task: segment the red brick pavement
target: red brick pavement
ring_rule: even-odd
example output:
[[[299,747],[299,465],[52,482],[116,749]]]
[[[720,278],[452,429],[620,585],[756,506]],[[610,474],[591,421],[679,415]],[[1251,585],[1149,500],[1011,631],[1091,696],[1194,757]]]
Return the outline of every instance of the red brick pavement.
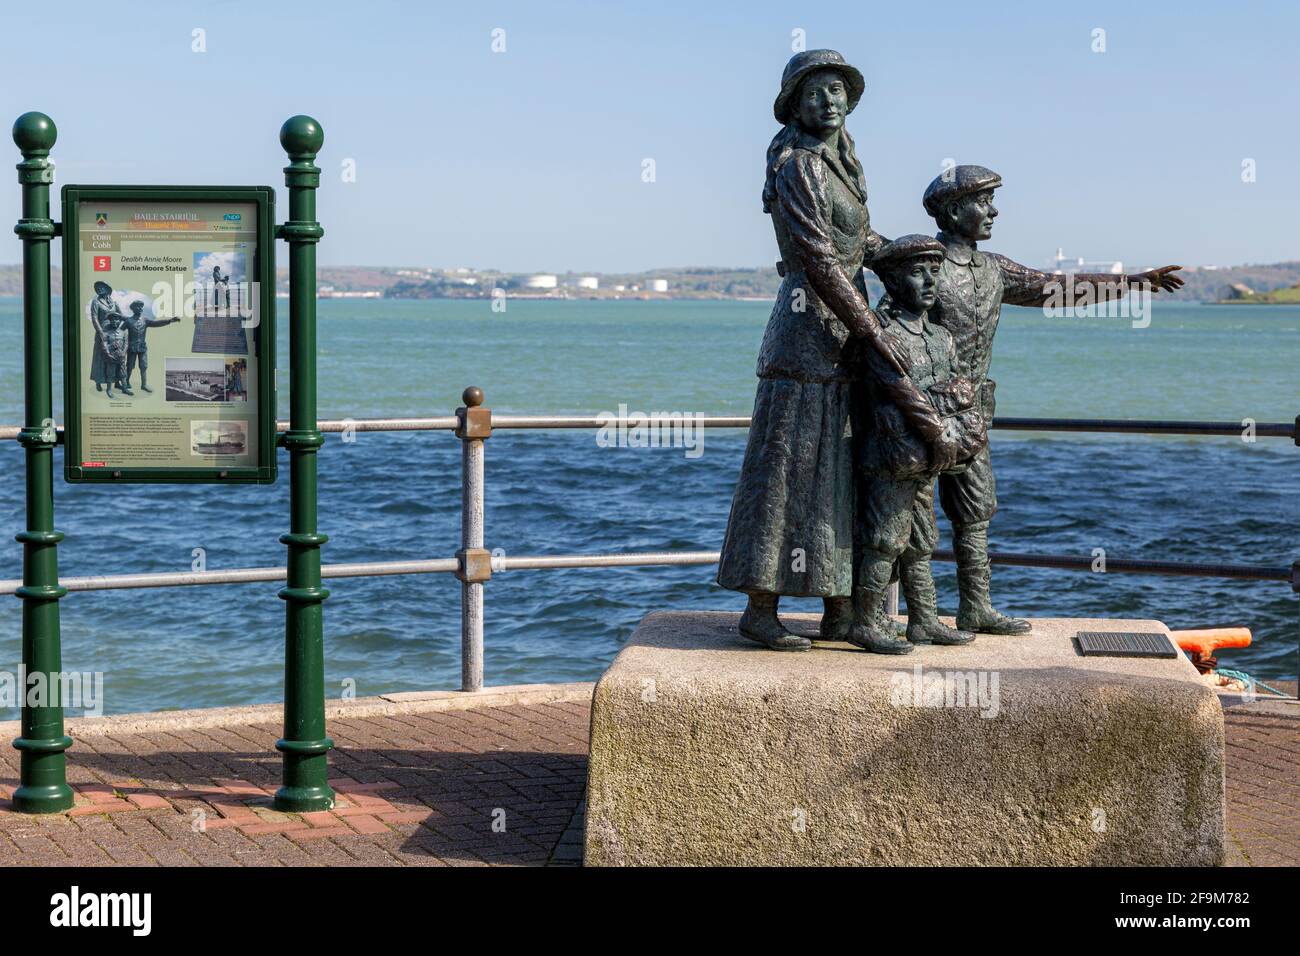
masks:
[[[1257,704],[1225,710],[1229,851],[1232,862],[1261,866],[1300,866],[1300,704],[1285,705],[1263,699]]]
[[[66,814],[32,817],[12,812],[8,798],[17,782],[17,752],[0,749],[0,865],[539,865],[580,863],[582,806],[587,757],[589,705],[563,702],[335,719],[328,725],[337,747],[330,760],[339,804],[329,812],[284,815],[270,808],[281,765],[273,746],[281,728],[270,723],[81,737],[69,754],[68,778],[77,792],[77,805]],[[1300,854],[1300,712],[1259,705],[1226,711],[1230,859],[1253,865],[1297,865]]]
[[[339,803],[332,811],[288,815],[271,809],[271,796],[279,783],[278,723],[80,737],[69,752],[68,777],[78,796],[68,813],[33,817],[13,812],[9,798],[17,781],[17,753],[0,751],[0,865],[430,865],[539,864],[573,862],[571,825],[585,785],[589,706],[560,702],[331,720],[328,729],[337,746],[330,763]]]

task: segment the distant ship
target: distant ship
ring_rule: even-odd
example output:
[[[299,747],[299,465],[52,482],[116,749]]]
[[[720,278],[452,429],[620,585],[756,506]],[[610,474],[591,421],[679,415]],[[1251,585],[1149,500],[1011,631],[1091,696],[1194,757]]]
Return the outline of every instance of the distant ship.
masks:
[[[217,455],[240,454],[245,451],[245,443],[242,433],[238,431],[228,431],[218,434],[213,430],[207,430],[204,434],[205,440],[196,442],[194,448],[197,453],[208,455]]]
[[[1080,257],[1064,257],[1063,249],[1058,247],[1055,257],[1051,261],[1050,270],[1053,274],[1098,273],[1120,275],[1124,274],[1123,262],[1116,260],[1086,260]]]

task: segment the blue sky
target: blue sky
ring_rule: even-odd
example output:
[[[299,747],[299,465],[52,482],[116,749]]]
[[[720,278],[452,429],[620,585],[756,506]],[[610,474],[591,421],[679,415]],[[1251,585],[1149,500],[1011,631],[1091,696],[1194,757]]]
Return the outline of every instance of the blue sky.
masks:
[[[866,74],[869,90],[849,122],[867,172],[873,222],[887,236],[931,228],[918,199],[946,158],[989,166],[1004,176],[992,248],[1039,266],[1061,245],[1070,254],[1132,263],[1236,264],[1300,258],[1300,130],[1296,123],[1300,5],[1277,3],[677,3],[430,3],[426,2],[116,2],[5,3],[0,19],[0,117],[40,108],[59,124],[58,182],[271,184],[283,188],[277,130],[285,117],[302,111],[318,117],[326,133],[319,215],[327,234],[319,250],[322,263],[612,271],[691,265],[768,265],[777,257],[771,227],[760,206],[763,152],[775,128],[770,109],[796,28],[804,31],[808,47],[835,47]],[[18,188],[13,173],[0,192],[0,219],[17,220]],[[18,261],[20,245],[5,228],[0,262]],[[505,53],[492,52],[492,30],[505,30]],[[1242,161],[1254,160],[1257,181],[1242,183]],[[192,52],[195,28],[205,30],[206,53]],[[641,181],[645,158],[655,161],[655,182]],[[1096,28],[1105,29],[1106,52],[1093,52]],[[345,160],[355,161],[356,182],[341,180]]]

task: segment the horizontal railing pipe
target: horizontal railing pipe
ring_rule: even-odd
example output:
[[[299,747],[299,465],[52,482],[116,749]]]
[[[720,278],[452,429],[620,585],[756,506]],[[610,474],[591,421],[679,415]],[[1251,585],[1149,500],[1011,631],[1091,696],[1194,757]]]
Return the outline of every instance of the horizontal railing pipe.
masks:
[[[657,552],[509,556],[497,554],[492,559],[492,572],[554,569],[708,565],[717,563],[720,555],[717,551]],[[264,567],[192,572],[169,572],[60,578],[69,591],[87,591],[263,582],[285,580],[285,567]],[[1107,573],[1130,573],[1289,582],[1297,575],[1295,567],[1281,567],[1107,558],[1104,565]],[[459,565],[455,557],[423,560],[326,564],[321,567],[323,578],[337,578],[456,572]],[[995,552],[989,555],[994,564],[1085,571],[1093,572],[1094,556]],[[20,579],[0,580],[0,595],[11,595],[22,583]],[[940,549],[933,554],[938,561],[954,561],[952,550]]]
[[[621,424],[625,427],[634,427],[639,424],[646,425],[718,428],[748,428],[752,422],[750,416],[699,416],[687,413],[659,413],[642,415],[633,413],[621,419],[614,415],[598,416],[525,416],[493,415],[493,429],[579,429],[598,428]]]
[[[704,565],[717,563],[721,553],[701,551],[697,552],[648,552],[583,555],[528,556],[514,557],[505,556],[493,559],[493,570],[538,570],[565,568]]]
[[[269,582],[286,580],[287,572],[284,566],[228,569],[199,572],[168,572],[72,577],[61,577],[60,582],[69,592]],[[327,564],[322,566],[322,578],[336,578],[455,572],[457,565],[455,558],[429,560]],[[22,580],[0,580],[0,596],[13,594]]]
[[[1240,437],[1247,431],[1247,424],[1236,422],[995,417],[992,426],[995,430],[1059,432],[1075,433],[1082,432],[1129,434],[1224,436]],[[334,419],[318,422],[319,431],[331,433],[354,431],[399,431],[454,430],[457,424],[455,416],[421,418]],[[493,415],[493,428],[500,430],[596,429],[618,423],[620,419],[610,416],[525,416]],[[625,428],[655,422],[662,426],[721,428],[748,428],[752,422],[749,416],[695,416],[682,413],[651,419],[631,414],[621,420]],[[1254,423],[1254,437],[1298,439],[1297,423]],[[0,441],[17,439],[21,426],[0,426]],[[288,421],[277,421],[277,432],[287,431]],[[63,426],[56,426],[59,436],[63,434]]]
[[[1108,556],[1103,560],[1091,555],[1085,556],[1007,552],[990,552],[990,563],[1003,565],[1086,571],[1096,573],[1126,573],[1200,577],[1226,579],[1291,582],[1293,568],[1247,565],[1112,558]],[[956,561],[952,549],[937,549],[933,555],[934,559],[947,562]]]
[[[1240,437],[1247,432],[1248,422],[1181,421],[1105,419],[1030,418],[994,417],[993,428],[1003,430],[1032,431],[1117,433],[1163,435],[1210,435]],[[1253,434],[1258,437],[1296,438],[1296,423],[1253,423]]]
[[[450,416],[424,418],[335,419],[318,421],[318,431],[333,433],[341,433],[349,431],[412,431],[435,430],[454,430],[457,423],[456,417]],[[286,432],[290,424],[286,421],[277,421],[277,432]]]

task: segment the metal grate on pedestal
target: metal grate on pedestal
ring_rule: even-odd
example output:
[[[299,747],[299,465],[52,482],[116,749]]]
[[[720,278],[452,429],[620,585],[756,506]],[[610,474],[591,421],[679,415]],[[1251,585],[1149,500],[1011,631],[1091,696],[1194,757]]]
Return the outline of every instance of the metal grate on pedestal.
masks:
[[[1103,656],[1173,658],[1178,656],[1178,651],[1165,633],[1159,632],[1078,632],[1076,639],[1082,656]]]

